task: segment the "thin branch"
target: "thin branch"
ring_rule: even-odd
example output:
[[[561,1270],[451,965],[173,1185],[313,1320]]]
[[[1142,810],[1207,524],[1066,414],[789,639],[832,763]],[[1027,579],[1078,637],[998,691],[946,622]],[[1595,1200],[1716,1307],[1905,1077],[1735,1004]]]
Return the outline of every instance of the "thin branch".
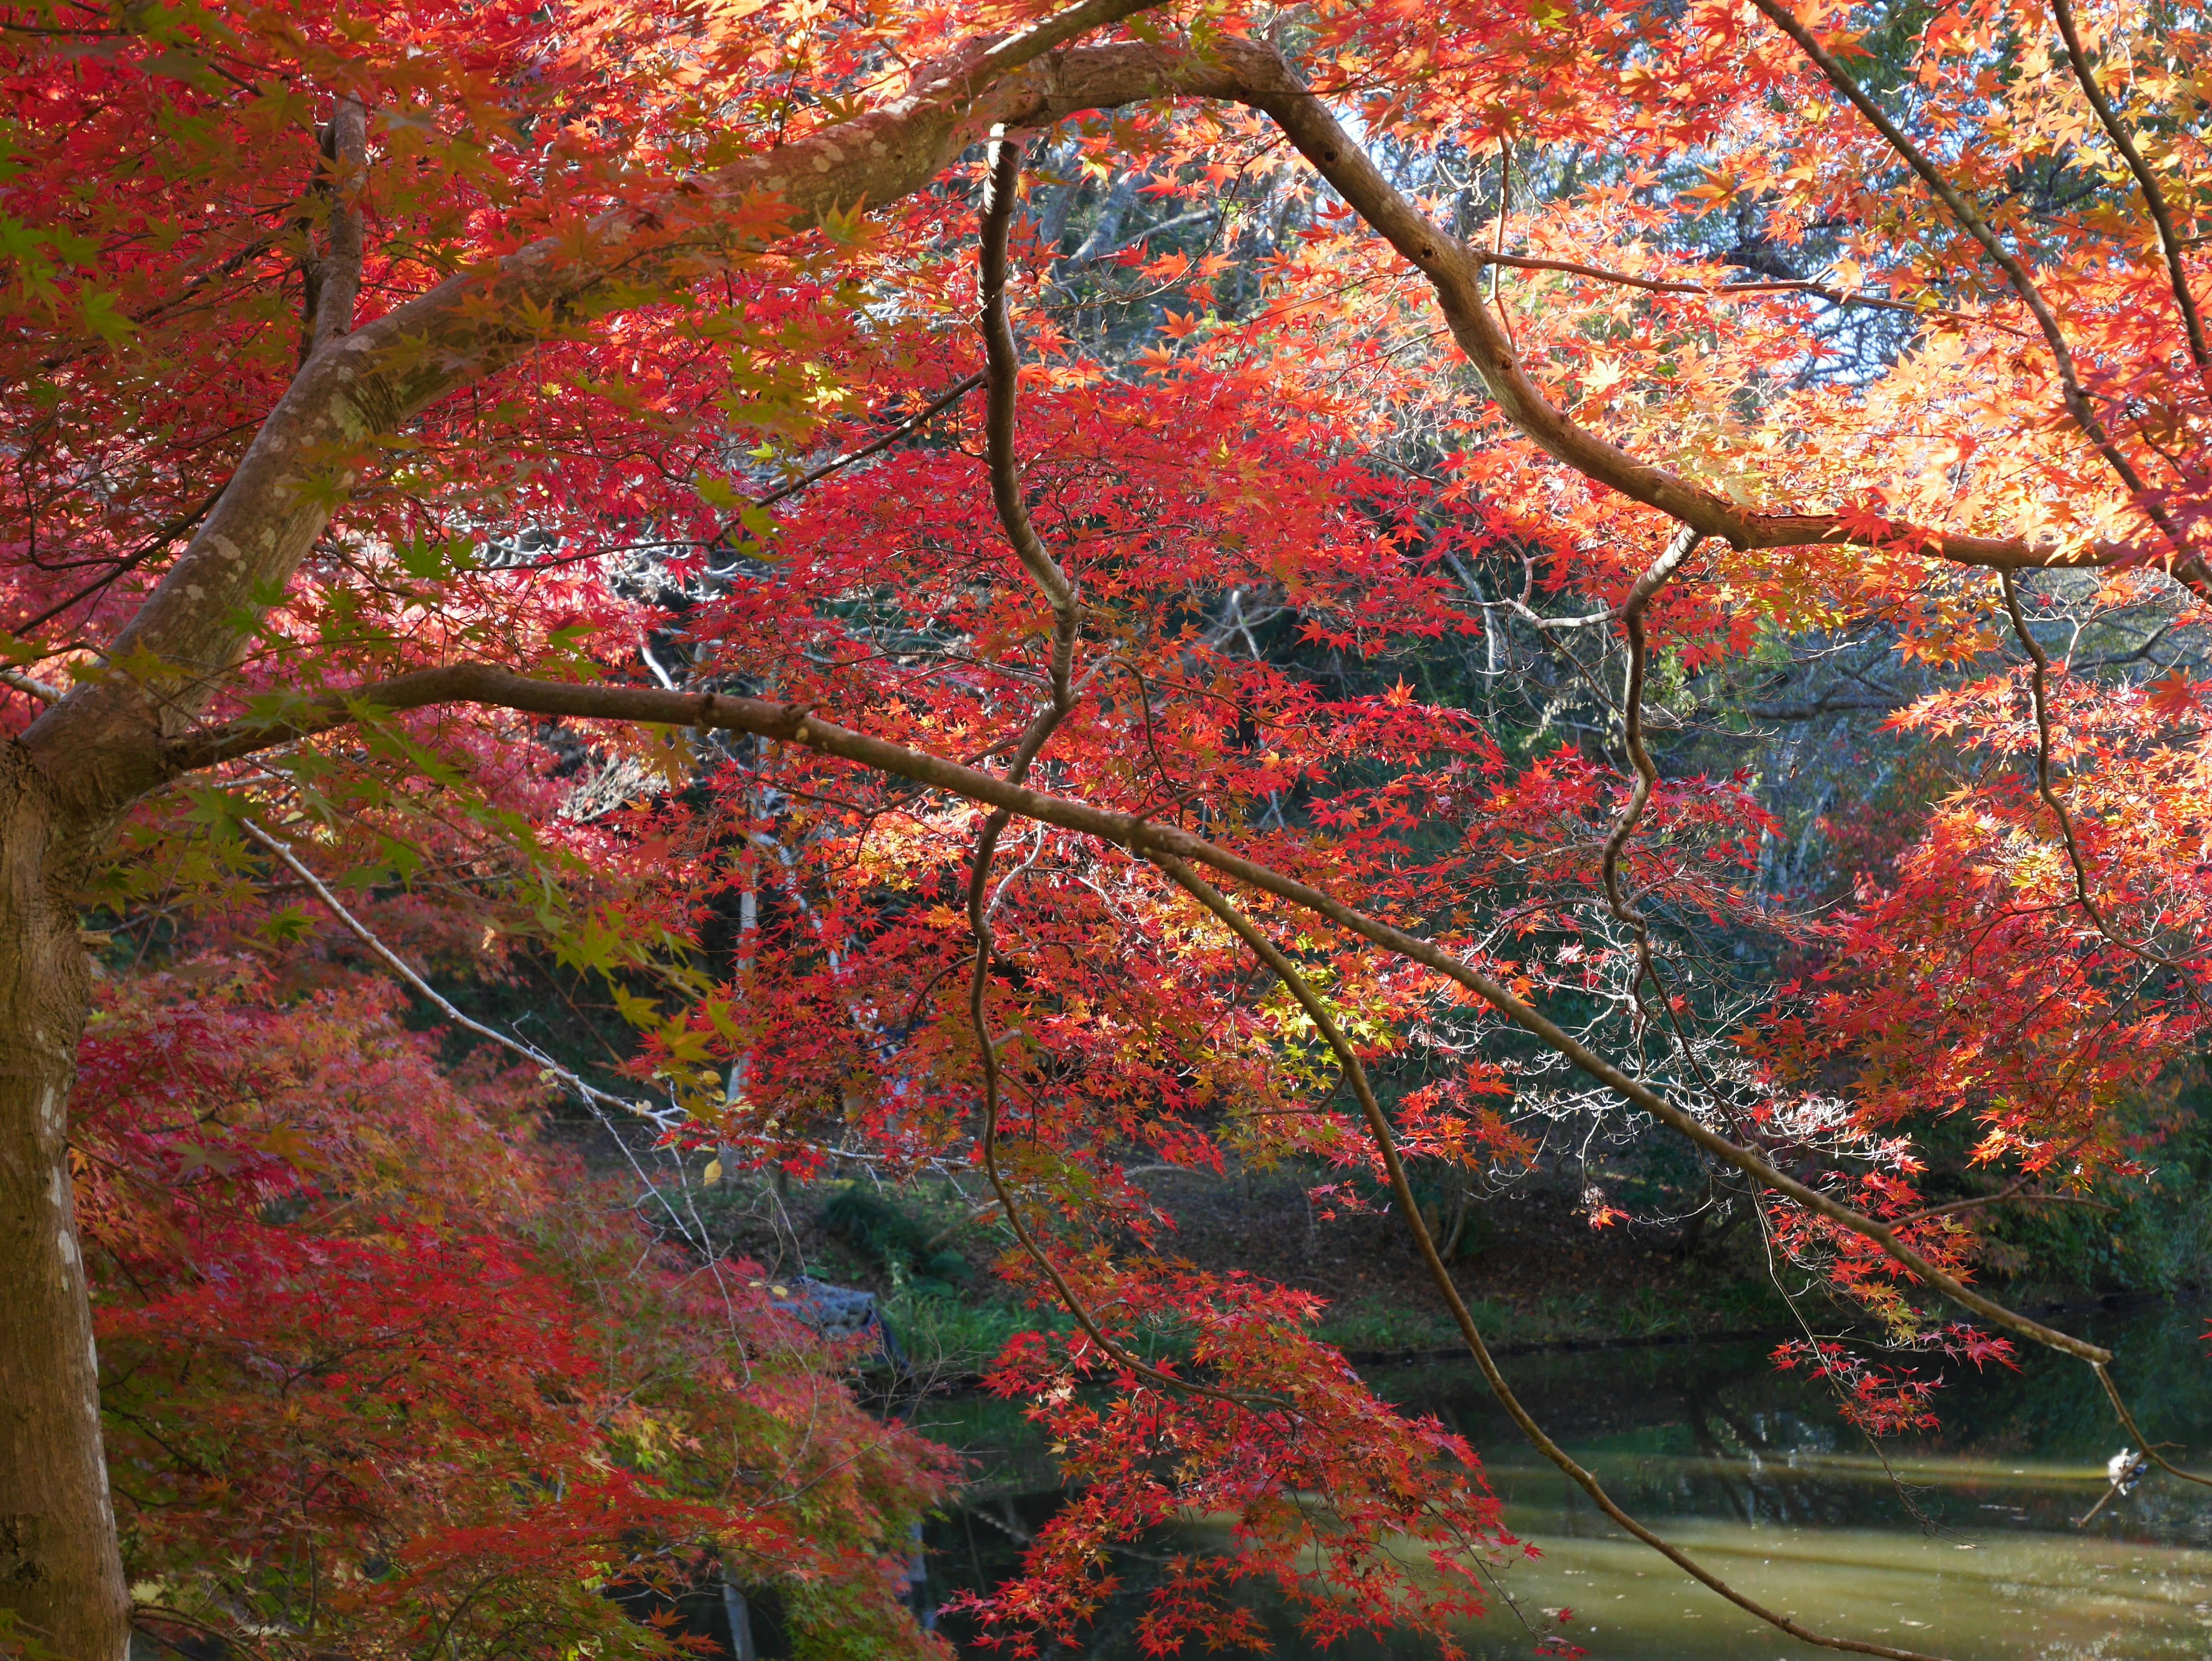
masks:
[[[586,1102],[614,1107],[637,1116],[651,1116],[650,1110],[638,1103],[601,1091],[534,1047],[471,1018],[436,991],[415,969],[370,930],[297,855],[293,848],[252,819],[240,819],[241,828],[273,853],[297,878],[311,889],[328,910],[412,990],[430,1003],[444,1017],[466,1031],[534,1064],[554,1077]]]
[[[2076,904],[2104,939],[2146,961],[2179,973],[2187,973],[2186,965],[2142,944],[2128,941],[2115,931],[2093,895],[2090,873],[2069,811],[2056,792],[2051,778],[2053,727],[2049,709],[2047,683],[2050,659],[2028,627],[2019,603],[2013,574],[1999,573],[2004,602],[2016,636],[2031,660],[2030,690],[2038,735],[2036,776],[2039,797],[2056,819],[2074,873]]]
[[[2097,1364],[2094,1371],[2121,1424],[2137,1441],[2145,1457],[2171,1475],[2198,1486],[2212,1487],[2212,1477],[2195,1474],[2177,1466],[2165,1457],[2149,1440],[2142,1429],[2111,1376],[2109,1362]]]
[[[2051,0],[2053,13],[2078,83],[2138,185],[2154,224],[2173,295],[2184,324],[2191,360],[2202,376],[2212,373],[2212,352],[2208,347],[2202,320],[2183,265],[2180,240],[2167,202],[2157,179],[2142,157],[2128,129],[2096,82],[2079,34],[2070,0]]]
[[[1382,1161],[1391,1192],[1430,1275],[1491,1390],[1526,1438],[1549,1460],[1578,1485],[1613,1523],[1702,1584],[1747,1613],[1802,1641],[1824,1649],[1891,1658],[1893,1661],[1931,1661],[1920,1652],[1821,1634],[1750,1598],[1631,1516],[1614,1501],[1593,1475],[1550,1438],[1521,1402],[1498,1366],[1437,1247],[1410,1187],[1388,1117],[1380,1107],[1363,1065],[1328,1006],[1281,951],[1233,904],[1178,858],[1154,854],[1151,861],[1239,937],[1301,1005],[1331,1048],[1352,1088]]]
[[[2069,414],[2136,499],[2136,506],[2159,528],[2171,545],[2177,575],[2203,598],[2212,599],[2212,575],[2190,550],[2179,527],[2148,491],[2144,479],[2113,441],[2082,386],[2070,345],[2055,314],[2027,267],[1974,206],[1893,122],[1841,64],[1780,0],[1751,0],[1754,6],[1796,43],[1952,213],[2002,272],[2037,322],[2058,372]]]
[[[2047,1194],[2027,1194],[2019,1192],[2020,1183],[1997,1195],[1969,1198],[1925,1208],[1892,1220],[1893,1227],[1970,1210],[2010,1203],[2047,1203],[2075,1204],[2109,1213],[2115,1212],[2117,1208],[2085,1196]]]
[[[1987,318],[1939,307],[1924,307],[1915,303],[1808,280],[1774,280],[1719,284],[1649,277],[1571,261],[1491,252],[1481,255],[1484,264],[1529,271],[1557,272],[1656,293],[1692,295],[1717,298],[1740,298],[1767,294],[1803,293],[1839,306],[1863,305],[1920,317],[1937,317],[1967,326],[1984,326],[2025,339],[2026,332]]]
[[[1007,782],[1020,786],[1045,743],[1075,706],[1070,673],[1080,618],[1073,587],[1036,534],[1023,499],[1014,448],[1019,361],[1005,304],[1008,238],[1021,162],[1021,146],[997,127],[991,135],[981,216],[981,330],[986,342],[989,394],[986,448],[994,502],[1007,540],[1052,602],[1054,618],[1049,702],[1030,720],[1007,766]],[[983,1080],[981,1165],[1015,1238],[1093,1343],[1116,1365],[1162,1387],[1248,1407],[1280,1408],[1279,1402],[1182,1380],[1133,1356],[1106,1335],[1097,1319],[1025,1223],[998,1158],[1002,1101],[1002,1075],[988,1009],[995,904],[988,887],[992,856],[1013,811],[1002,806],[986,817],[972,860],[968,895],[969,922],[975,942],[968,1003]]]
[[[135,549],[118,559],[105,573],[63,599],[9,627],[8,632],[22,636],[88,599],[101,592],[197,525],[216,505],[230,482],[228,476],[192,509],[158,526]]]
[[[967,395],[987,379],[984,370],[967,374],[913,413],[904,417],[872,440],[764,494],[752,502],[756,509],[769,507],[887,449],[902,438]],[[740,520],[732,520],[710,541],[714,544],[726,543],[741,526]]]

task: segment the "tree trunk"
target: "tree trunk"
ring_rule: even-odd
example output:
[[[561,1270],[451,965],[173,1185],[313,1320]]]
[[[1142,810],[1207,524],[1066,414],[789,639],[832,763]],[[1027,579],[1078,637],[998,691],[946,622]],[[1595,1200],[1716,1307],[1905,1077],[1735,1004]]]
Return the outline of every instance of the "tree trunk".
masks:
[[[85,1265],[76,1234],[66,1137],[68,1102],[89,999],[89,971],[64,873],[61,824],[41,776],[20,744],[0,740],[0,1611],[69,1661],[125,1661],[130,1615],[102,1450],[97,1375]]]

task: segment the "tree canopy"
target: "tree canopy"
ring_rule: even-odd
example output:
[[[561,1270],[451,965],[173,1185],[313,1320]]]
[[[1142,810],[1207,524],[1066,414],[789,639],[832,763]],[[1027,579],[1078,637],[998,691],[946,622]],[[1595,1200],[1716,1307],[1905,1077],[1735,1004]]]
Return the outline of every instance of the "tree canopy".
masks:
[[[1177,1561],[1146,1614],[1147,1645],[1253,1638],[1239,1581],[1272,1581],[1318,1636],[1410,1624],[1444,1643],[1514,1540],[1463,1441],[1384,1404],[1316,1333],[1312,1296],[1185,1261],[1133,1165],[1316,1170],[1324,1203],[1389,1208],[1516,1421],[1614,1518],[1723,1595],[1808,1642],[1884,1656],[1910,1652],[1805,1630],[1623,1514],[1510,1396],[1413,1188],[1531,1163],[1559,1132],[1666,1141],[1880,1336],[1787,1350],[1872,1434],[1940,1412],[1917,1362],[2050,1346],[2097,1370],[2135,1446],[2123,1359],[2009,1307],[1976,1281],[1996,1220],[2148,1170],[2171,1072],[2206,1047],[2212,356],[2202,317],[2212,45],[2188,6],[1711,0],[1076,0],[43,4],[0,7],[0,1250],[14,1300],[0,1361],[0,1640],[120,1661],[133,1617],[291,1655],[544,1654],[565,1643],[671,1645],[612,1597],[697,1552],[780,1568],[828,1653],[928,1652],[884,1568],[952,1474],[939,1451],[863,1414],[836,1375],[845,1357],[729,1265],[642,1248],[533,1136],[556,1097],[732,1168],[956,1174],[1000,1208],[1005,1282],[1066,1317],[1010,1347],[992,1378],[1050,1427],[1074,1495],[978,1618],[1018,1654],[1079,1632],[1107,1590],[1106,1548],[1194,1508],[1236,1519],[1233,1555]],[[434,989],[500,982],[529,960],[594,981],[631,1034],[601,1077]]]

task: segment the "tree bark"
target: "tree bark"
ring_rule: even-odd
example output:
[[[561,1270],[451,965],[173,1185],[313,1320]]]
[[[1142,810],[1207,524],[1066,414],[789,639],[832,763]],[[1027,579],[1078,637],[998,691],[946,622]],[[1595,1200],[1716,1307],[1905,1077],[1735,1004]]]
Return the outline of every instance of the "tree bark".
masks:
[[[129,1610],[104,1460],[88,1280],[76,1233],[66,1134],[67,1106],[89,1001],[89,970],[67,880],[68,837],[44,778],[20,744],[0,745],[0,1609],[69,1661],[123,1661],[128,1647]]]

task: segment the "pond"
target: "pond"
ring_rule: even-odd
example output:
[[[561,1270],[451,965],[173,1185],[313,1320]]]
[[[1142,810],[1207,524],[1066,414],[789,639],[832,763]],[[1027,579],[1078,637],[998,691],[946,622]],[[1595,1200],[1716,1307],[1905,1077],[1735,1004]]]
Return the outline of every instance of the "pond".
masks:
[[[2154,1474],[2081,1527],[2075,1523],[2108,1489],[2104,1467],[2124,1443],[2088,1370],[2051,1355],[2024,1355],[2019,1372],[1949,1366],[1938,1433],[1885,1443],[1880,1457],[1836,1416],[1818,1388],[1771,1368],[1765,1343],[1725,1343],[1525,1355],[1504,1364],[1523,1401],[1623,1505],[1752,1596],[1818,1630],[1967,1661],[2130,1661],[2212,1655],[2212,1491]],[[1759,1624],[1619,1532],[1553,1468],[1521,1443],[1468,1365],[1376,1369],[1376,1387],[1404,1407],[1436,1414],[1480,1449],[1510,1526],[1542,1548],[1542,1559],[1505,1570],[1502,1587],[1531,1619],[1564,1605],[1576,1612],[1567,1637],[1600,1661],[1751,1661],[1819,1653]],[[963,1507],[932,1527],[929,1601],[1009,1573],[1023,1541],[1057,1504],[1051,1462],[1012,1405],[969,1398],[924,1403],[916,1427],[970,1453],[978,1472]],[[2199,1340],[2206,1311],[2182,1305],[2079,1320],[2075,1328],[2118,1352],[2117,1372],[2143,1427],[2176,1457],[2212,1468],[2212,1366]],[[1103,1658],[1136,1656],[1132,1628],[1152,1556],[1144,1551],[1115,1566],[1128,1588],[1105,1609],[1082,1653]],[[1462,1634],[1472,1655],[1529,1655],[1530,1633],[1502,1603]],[[1428,1654],[1429,1647],[1410,1640],[1334,1645],[1336,1661]],[[1317,1655],[1278,1622],[1279,1656]]]

